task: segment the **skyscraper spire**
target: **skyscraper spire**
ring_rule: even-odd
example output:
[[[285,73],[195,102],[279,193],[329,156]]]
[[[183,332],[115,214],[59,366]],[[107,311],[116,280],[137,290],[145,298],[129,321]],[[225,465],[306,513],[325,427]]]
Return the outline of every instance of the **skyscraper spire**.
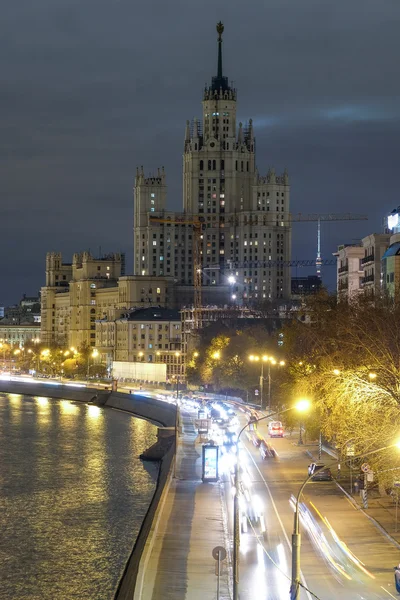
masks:
[[[222,21],[218,22],[216,28],[218,35],[218,60],[217,77],[220,81],[222,78],[222,34],[224,30],[224,27]]]
[[[217,71],[217,75],[212,78],[211,91],[213,92],[222,90],[224,92],[229,90],[229,85],[227,77],[223,76],[222,61],[222,34],[224,30],[223,24],[221,21],[217,23],[216,28],[218,35],[217,44],[218,42],[218,52]]]

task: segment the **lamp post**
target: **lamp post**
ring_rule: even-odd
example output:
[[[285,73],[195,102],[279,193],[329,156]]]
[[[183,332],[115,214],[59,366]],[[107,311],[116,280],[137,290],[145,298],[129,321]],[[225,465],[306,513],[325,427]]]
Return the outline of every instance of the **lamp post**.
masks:
[[[233,533],[234,537],[233,554],[233,600],[238,600],[239,574],[239,557],[240,535],[239,495],[239,489],[240,485],[239,476],[239,447],[240,437],[244,430],[252,423],[257,423],[277,414],[282,414],[291,410],[298,410],[302,412],[308,409],[311,403],[308,400],[303,399],[293,406],[276,412],[271,415],[267,415],[248,422],[239,432],[236,442],[236,458],[234,474],[234,495],[233,499],[234,503],[233,518]]]
[[[92,353],[89,353],[88,355],[87,368],[87,381],[89,380],[90,370],[90,357],[96,358],[99,354],[99,353],[97,349],[93,349]]]
[[[311,473],[305,480],[301,486],[297,495],[296,499],[294,517],[294,525],[292,537],[292,572],[290,594],[290,600],[299,600],[300,596],[300,560],[301,538],[299,527],[299,502],[306,484],[312,479],[314,473]],[[395,447],[400,448],[400,441],[395,443],[357,456],[352,458],[364,458],[373,454]],[[335,465],[336,461],[328,464],[329,467]]]
[[[264,379],[264,364],[267,364],[268,368],[267,378],[268,384],[268,410],[270,413],[271,407],[271,365],[275,365],[284,366],[286,362],[282,360],[278,362],[275,358],[271,356],[265,355],[260,356],[251,354],[248,359],[252,362],[261,362],[261,369],[259,383],[260,381],[260,405],[261,409],[264,408]]]

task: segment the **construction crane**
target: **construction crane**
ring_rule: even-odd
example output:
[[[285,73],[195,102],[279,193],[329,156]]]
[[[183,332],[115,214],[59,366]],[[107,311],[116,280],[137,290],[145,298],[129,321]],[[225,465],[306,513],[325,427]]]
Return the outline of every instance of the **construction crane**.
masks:
[[[317,266],[317,262],[316,259],[311,259],[307,260],[280,260],[270,261],[258,260],[238,261],[228,260],[222,264],[218,263],[204,267],[202,271],[223,269],[232,270],[242,268],[270,268],[299,267],[308,267]],[[321,259],[320,264],[323,266],[336,266],[337,263],[336,259]]]
[[[189,219],[184,218],[180,219],[176,219],[162,218],[149,216],[150,223],[152,223],[186,225],[192,226],[193,230],[192,256],[193,262],[194,301],[193,320],[194,329],[198,329],[199,325],[200,310],[202,305],[201,294],[202,296],[202,272],[201,247],[201,236],[202,232],[206,227],[203,217],[198,216],[197,218]]]
[[[294,222],[304,222],[317,221],[317,252],[315,264],[316,268],[317,276],[321,278],[321,267],[324,266],[324,262],[321,257],[321,221],[327,222],[338,221],[368,220],[367,215],[347,213],[337,214],[308,214],[304,215],[300,213],[290,215],[290,220]]]
[[[261,212],[254,213],[255,218],[261,215],[270,217],[275,221],[289,224],[295,222],[317,222],[317,251],[315,263],[318,277],[321,277],[321,266],[327,266],[326,262],[321,259],[321,222],[347,221],[364,220],[368,220],[368,216],[363,214],[341,213],[337,214],[329,213],[324,214],[316,213],[302,214],[304,213],[290,213],[286,216],[280,212]],[[239,213],[235,213],[234,215],[227,215],[227,222],[239,224]],[[250,216],[250,225],[252,219]],[[306,265],[310,267],[314,265]]]

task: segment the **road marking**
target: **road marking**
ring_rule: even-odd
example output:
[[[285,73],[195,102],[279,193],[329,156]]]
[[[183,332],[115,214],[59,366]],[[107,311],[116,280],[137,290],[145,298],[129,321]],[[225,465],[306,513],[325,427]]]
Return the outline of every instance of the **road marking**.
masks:
[[[269,486],[254,459],[252,455],[246,446],[244,446],[250,457],[254,465],[261,477],[261,478],[265,485],[270,498],[271,502],[280,525],[286,541],[291,553],[291,544],[279,514],[271,492]],[[305,578],[301,570],[300,575],[302,583],[307,589],[308,587]],[[305,592],[309,600],[312,600],[310,593],[305,588]]]
[[[359,509],[357,508],[356,508],[352,502],[345,496],[345,498],[352,508],[356,511]]]
[[[381,585],[381,589],[383,589],[390,597],[396,599],[394,600],[398,600],[397,597],[394,596],[387,590],[382,586]]]

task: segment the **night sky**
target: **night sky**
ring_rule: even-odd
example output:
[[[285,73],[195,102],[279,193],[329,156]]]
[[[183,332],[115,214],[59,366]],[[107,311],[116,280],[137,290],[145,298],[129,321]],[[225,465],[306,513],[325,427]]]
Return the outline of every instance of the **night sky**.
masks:
[[[262,175],[273,165],[279,173],[287,166],[291,180],[291,207],[293,212],[341,212],[368,213],[369,222],[329,224],[323,227],[322,256],[329,259],[339,243],[353,243],[364,235],[381,231],[384,216],[399,204],[400,109],[399,105],[400,7],[399,0],[301,0],[240,1],[236,0],[204,0],[200,3],[177,0],[147,0],[140,2],[121,0],[17,0],[3,5],[0,46],[1,194],[1,224],[0,247],[2,262],[0,304],[18,302],[23,292],[33,296],[44,283],[45,251],[61,250],[67,263],[74,252],[89,249],[94,252],[126,251],[128,272],[132,270],[133,183],[136,166],[143,164],[148,174],[163,164],[166,168],[170,208],[181,208],[181,159],[186,119],[201,115],[202,89],[216,71],[216,21],[224,21],[224,72],[238,89],[238,118],[244,122],[253,117],[257,144],[257,165]],[[293,258],[315,258],[316,225],[298,224],[293,226]],[[332,267],[323,274],[332,287],[335,271]]]

